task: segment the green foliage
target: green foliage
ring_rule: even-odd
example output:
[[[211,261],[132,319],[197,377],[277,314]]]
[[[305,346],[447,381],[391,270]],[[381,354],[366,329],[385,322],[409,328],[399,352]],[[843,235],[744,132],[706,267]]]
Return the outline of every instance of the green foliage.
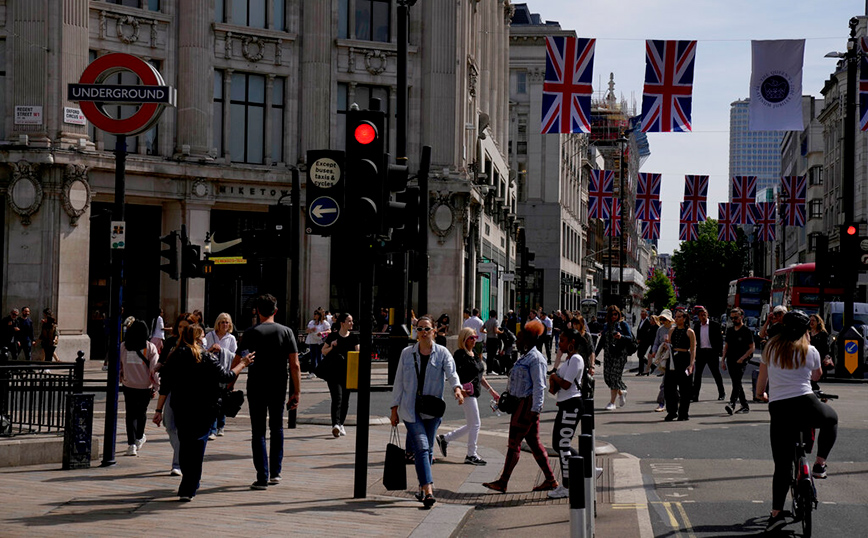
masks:
[[[697,304],[705,306],[713,317],[725,312],[728,292],[728,286],[730,281],[747,275],[749,248],[746,236],[741,228],[737,228],[737,240],[733,242],[721,242],[717,240],[718,224],[716,220],[710,219],[699,224],[699,237],[697,241],[683,241],[672,257],[672,262],[675,273],[675,281],[679,288],[679,304]]]
[[[676,299],[673,287],[668,277],[660,270],[655,270],[653,276],[646,281],[647,289],[644,296],[644,306],[648,309],[653,303],[655,314],[666,308],[670,308],[675,305]]]

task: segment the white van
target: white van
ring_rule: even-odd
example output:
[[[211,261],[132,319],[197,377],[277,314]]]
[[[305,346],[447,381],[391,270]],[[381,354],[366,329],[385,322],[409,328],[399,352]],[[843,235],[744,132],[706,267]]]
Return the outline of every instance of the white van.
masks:
[[[844,302],[826,302],[824,309],[823,320],[827,331],[833,339],[833,340],[842,329]],[[868,303],[862,303],[856,302],[854,305],[854,324],[859,325],[868,325]]]

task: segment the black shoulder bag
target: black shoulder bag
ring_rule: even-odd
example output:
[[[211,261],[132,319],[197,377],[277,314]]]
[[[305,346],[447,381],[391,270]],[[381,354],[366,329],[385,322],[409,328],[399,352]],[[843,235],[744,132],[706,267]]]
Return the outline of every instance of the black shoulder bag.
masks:
[[[421,371],[420,366],[421,359],[417,362],[418,357],[414,350],[414,364],[417,375],[417,389],[415,405],[416,412],[421,415],[422,414],[436,418],[440,418],[444,415],[446,406],[445,402],[442,398],[432,395],[426,395],[422,394],[422,389],[424,381],[424,376]]]

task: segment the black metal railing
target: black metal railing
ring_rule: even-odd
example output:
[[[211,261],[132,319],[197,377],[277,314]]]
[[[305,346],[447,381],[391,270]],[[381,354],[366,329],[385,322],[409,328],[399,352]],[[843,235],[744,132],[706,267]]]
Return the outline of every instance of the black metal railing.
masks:
[[[79,352],[76,362],[17,361],[0,363],[0,436],[9,436],[39,433],[59,433],[65,431],[67,400],[68,394],[82,391],[84,363],[83,352]]]

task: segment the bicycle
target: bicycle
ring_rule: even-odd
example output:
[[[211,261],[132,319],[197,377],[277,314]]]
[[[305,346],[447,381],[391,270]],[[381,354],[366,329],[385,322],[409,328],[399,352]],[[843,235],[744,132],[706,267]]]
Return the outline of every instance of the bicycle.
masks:
[[[813,476],[806,455],[812,451],[814,436],[814,429],[799,431],[794,453],[793,480],[791,484],[792,514],[795,522],[801,522],[802,534],[805,538],[810,538],[812,533],[812,513],[818,506],[817,494]],[[822,402],[838,398],[838,395],[829,394],[818,390],[814,392]],[[809,434],[810,442],[806,443],[806,433]]]

